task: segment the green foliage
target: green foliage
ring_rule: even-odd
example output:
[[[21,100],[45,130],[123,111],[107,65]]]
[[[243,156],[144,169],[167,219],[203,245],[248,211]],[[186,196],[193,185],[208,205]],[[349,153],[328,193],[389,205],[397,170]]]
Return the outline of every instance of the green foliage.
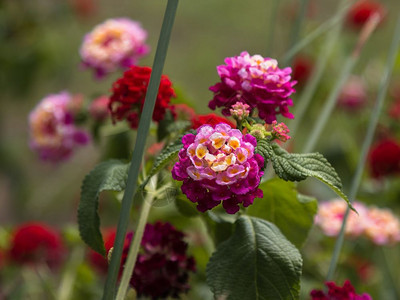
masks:
[[[295,154],[289,153],[278,145],[274,143],[271,143],[266,140],[259,140],[256,148],[256,152],[263,156],[265,160],[270,159],[272,162],[275,172],[278,176],[286,181],[300,181],[304,180],[308,177],[313,177],[321,181],[330,187],[335,192],[347,202],[350,207],[354,210],[345,194],[343,193],[341,180],[335,170],[331,165],[324,157],[323,155],[317,152],[301,154],[293,153]]]
[[[224,217],[212,211],[208,211],[207,214],[203,214],[201,215],[206,224],[208,231],[214,242],[214,245],[217,246],[231,237],[233,230],[233,220],[230,220],[226,214],[223,214]]]
[[[302,259],[299,252],[281,233],[275,225],[259,218],[243,216],[236,221],[236,228],[230,239],[220,244],[207,266],[207,282],[211,288],[215,298],[220,299],[234,300],[253,299],[273,300],[280,299],[299,299],[300,280],[302,265]]]
[[[117,160],[110,160],[98,164],[84,179],[81,189],[81,197],[78,209],[78,222],[80,235],[83,241],[94,250],[102,255],[105,255],[105,251],[104,244],[100,230],[100,221],[98,213],[98,199],[100,192],[105,190],[120,191],[124,190],[126,185],[127,175],[129,165]]]
[[[277,226],[290,242],[292,242],[297,248],[301,248],[307,237],[309,231],[313,224],[314,216],[317,211],[317,202],[315,198],[307,197],[298,193],[294,183],[284,181],[278,178],[274,178],[261,184],[259,188],[263,190],[264,195],[263,199],[256,199],[253,204],[247,210],[247,215],[254,216],[272,222]]]
[[[183,216],[190,217],[195,217],[200,215],[199,211],[197,210],[192,202],[188,200],[186,196],[181,193],[177,195],[175,199],[175,204],[178,210]]]
[[[144,182],[142,183],[141,188],[144,188],[145,186],[151,178],[153,176],[159,172],[161,170],[170,162],[176,158],[179,152],[182,147],[182,140],[181,142],[182,137],[180,136],[176,141],[172,143],[162,150],[155,160],[153,166]]]

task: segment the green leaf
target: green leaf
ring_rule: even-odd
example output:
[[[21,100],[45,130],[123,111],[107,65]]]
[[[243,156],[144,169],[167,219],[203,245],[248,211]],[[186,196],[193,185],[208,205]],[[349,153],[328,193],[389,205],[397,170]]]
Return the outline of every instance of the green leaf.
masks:
[[[181,148],[183,147],[181,139],[183,139],[181,135],[176,141],[170,144],[160,152],[160,153],[155,160],[153,166],[144,182],[142,183],[141,188],[144,188],[151,178],[153,176],[161,170],[170,162],[176,158]]]
[[[342,190],[342,185],[341,180],[335,170],[322,154],[317,152],[301,154],[294,153],[294,154],[288,152],[275,143],[271,143],[266,140],[260,140],[257,145],[256,152],[263,156],[265,160],[271,159],[275,172],[278,176],[286,181],[300,181],[304,180],[308,177],[314,177],[327,185],[335,192],[347,202],[350,208],[354,210],[347,197]]]
[[[284,181],[278,178],[274,178],[261,184],[259,188],[263,190],[264,195],[263,199],[257,199],[247,210],[248,215],[257,217],[272,222],[277,226],[290,242],[300,249],[305,241],[313,224],[314,216],[317,211],[317,199],[298,194],[294,183]]]
[[[100,219],[97,211],[98,209],[98,199],[100,192],[105,190],[120,191],[125,189],[129,164],[126,164],[118,160],[109,160],[99,164],[84,178],[81,190],[81,197],[78,209],[78,222],[80,235],[83,241],[94,250],[102,255],[105,255],[105,251],[104,244],[100,230]]]
[[[196,217],[200,215],[199,211],[196,209],[194,204],[190,201],[187,198],[184,194],[180,193],[180,194],[176,196],[175,200],[175,204],[178,210],[183,216],[190,217]]]
[[[225,210],[223,215],[216,213],[212,211],[209,211],[205,214],[201,215],[206,224],[208,231],[214,242],[214,245],[217,246],[223,242],[230,238],[233,232],[234,220],[231,219],[231,217],[226,215]]]
[[[249,299],[256,300],[299,299],[300,280],[302,265],[302,259],[299,252],[281,233],[275,225],[259,218],[243,216],[236,221],[236,228],[231,238],[220,244],[212,256],[207,266],[207,281],[216,299],[238,300]]]

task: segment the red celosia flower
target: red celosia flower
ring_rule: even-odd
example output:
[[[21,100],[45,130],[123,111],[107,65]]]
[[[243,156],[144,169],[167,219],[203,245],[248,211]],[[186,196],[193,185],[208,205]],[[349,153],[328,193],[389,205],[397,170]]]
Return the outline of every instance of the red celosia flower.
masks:
[[[369,0],[360,0],[353,5],[350,10],[347,16],[347,20],[348,24],[349,24],[355,28],[361,28],[374,13],[378,13],[382,19],[385,14],[385,10],[383,6],[378,2],[373,1]]]
[[[315,290],[311,291],[310,296],[311,294],[311,300],[372,300],[372,298],[369,294],[365,293],[361,295],[356,294],[354,287],[351,284],[347,279],[344,283],[343,287],[339,287],[333,282],[326,282],[326,286],[329,288],[327,293],[321,290]]]
[[[212,113],[208,114],[195,116],[191,121],[192,123],[192,128],[195,129],[199,128],[203,125],[210,125],[214,127],[216,125],[222,123],[228,124],[231,128],[236,128],[236,126],[229,120],[225,118]]]
[[[193,258],[186,255],[188,245],[183,241],[184,235],[182,232],[178,231],[169,223],[164,223],[158,222],[153,225],[147,223],[141,243],[141,247],[130,283],[136,291],[139,297],[143,296],[155,299],[163,299],[169,297],[178,298],[180,293],[186,293],[190,288],[188,284],[189,272],[195,272],[195,262]],[[129,232],[126,237],[121,261],[121,265],[125,264],[131,241],[133,237],[133,233]],[[91,260],[99,270],[105,270],[106,260],[101,255],[97,254],[97,256],[91,254]],[[105,246],[107,253],[113,246],[115,238],[115,230],[108,232],[105,236]]]
[[[312,72],[313,68],[313,61],[308,57],[304,55],[300,55],[295,58],[292,65],[292,75],[293,79],[297,81],[299,86],[303,86],[306,83],[310,76]]]
[[[55,267],[59,266],[63,258],[64,248],[60,234],[51,228],[44,224],[38,223],[25,223],[16,228],[11,239],[11,246],[8,252],[8,255],[11,261],[21,264],[33,264],[46,263],[50,267]]]
[[[375,178],[380,178],[387,175],[400,175],[400,147],[399,143],[392,139],[387,138],[382,140],[373,146],[370,151],[368,159],[371,175]]]
[[[113,85],[112,90],[113,94],[110,98],[109,108],[111,111],[113,121],[120,121],[126,119],[132,128],[138,128],[139,118],[142,111],[151,73],[151,68],[147,67],[131,66],[129,70],[125,71],[123,77],[119,78]],[[152,119],[156,122],[163,120],[167,109],[171,109],[170,101],[171,97],[175,97],[175,94],[168,76],[162,75]]]

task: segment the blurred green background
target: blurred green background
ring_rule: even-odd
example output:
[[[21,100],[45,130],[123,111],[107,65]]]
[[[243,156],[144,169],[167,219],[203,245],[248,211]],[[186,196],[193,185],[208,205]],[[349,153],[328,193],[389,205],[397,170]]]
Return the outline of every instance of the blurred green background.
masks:
[[[114,1],[84,0],[57,1],[35,0],[30,1],[14,0],[0,1],[0,84],[1,90],[0,115],[0,225],[8,227],[26,220],[40,220],[60,226],[64,224],[76,224],[76,212],[82,179],[97,163],[101,155],[99,147],[92,145],[79,150],[68,162],[55,165],[41,162],[28,146],[28,114],[42,98],[49,94],[67,90],[73,94],[83,94],[88,101],[102,94],[108,95],[113,81],[121,75],[121,70],[102,80],[95,80],[91,71],[82,69],[80,65],[79,49],[84,35],[96,25],[109,18],[126,17],[139,21],[148,32],[148,43],[153,51],[139,64],[151,66],[164,12],[166,1],[156,1],[118,0]],[[280,0],[275,23],[271,29],[271,10],[276,1],[256,0],[249,1],[215,0],[190,1],[182,0],[179,5],[164,71],[188,101],[192,102],[198,113],[209,112],[207,105],[213,94],[207,88],[218,81],[216,66],[222,64],[225,57],[238,55],[242,51],[280,59],[289,48],[292,29],[299,7],[299,1]],[[337,110],[326,129],[317,149],[325,154],[337,169],[347,189],[357,161],[359,148],[376,93],[394,28],[394,24],[400,11],[400,0],[380,1],[387,9],[387,16],[367,43],[353,73],[363,76],[367,84],[369,106],[356,116]],[[335,45],[322,81],[313,99],[294,146],[300,149],[340,71],[358,36],[358,32],[344,26],[339,42]],[[301,30],[300,39],[334,15],[338,0],[310,0],[311,8]],[[301,51],[314,60],[320,55],[323,35]],[[385,108],[394,100],[391,93],[400,83],[400,60],[399,55],[390,87]],[[334,196],[320,185],[311,185],[307,188],[320,198]],[[301,86],[293,98],[295,106],[301,92]],[[363,186],[368,191],[369,180]]]

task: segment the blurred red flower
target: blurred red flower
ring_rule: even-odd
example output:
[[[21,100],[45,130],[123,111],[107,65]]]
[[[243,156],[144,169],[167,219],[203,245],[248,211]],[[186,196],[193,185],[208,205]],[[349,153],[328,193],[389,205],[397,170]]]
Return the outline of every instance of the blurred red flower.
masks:
[[[50,268],[57,267],[61,264],[65,251],[60,233],[59,233],[45,224],[32,222],[23,224],[16,228],[15,229],[12,235],[10,248],[8,252],[8,256],[11,261],[20,264],[35,264],[46,263]]]
[[[377,2],[370,0],[361,0],[352,5],[348,13],[347,18],[347,23],[351,26],[358,29],[361,28],[374,13],[378,13],[382,20],[385,14],[385,9],[383,5]]]
[[[384,176],[391,175],[400,175],[400,146],[398,142],[390,138],[387,138],[380,141],[374,145],[371,149],[368,157],[368,161],[371,174],[374,178],[380,178]]]
[[[314,65],[313,61],[310,57],[303,55],[298,55],[294,60],[292,66],[292,76],[294,80],[298,81],[298,86],[302,86],[307,82],[309,78],[312,73]]]

